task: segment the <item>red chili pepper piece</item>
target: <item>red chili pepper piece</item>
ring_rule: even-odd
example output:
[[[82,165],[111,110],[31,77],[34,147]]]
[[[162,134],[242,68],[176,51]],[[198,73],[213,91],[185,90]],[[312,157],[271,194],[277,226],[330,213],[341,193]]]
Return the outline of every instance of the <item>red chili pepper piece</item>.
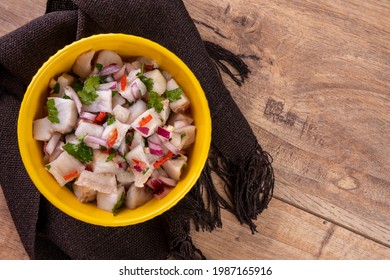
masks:
[[[111,137],[107,140],[107,146],[110,148],[114,145],[118,136],[118,130],[115,128],[112,133]]]
[[[124,73],[121,77],[120,83],[121,87],[121,90],[124,91],[125,91],[127,83],[127,78],[125,74]]]
[[[153,167],[157,169],[158,168],[162,165],[168,160],[173,157],[173,153],[171,151],[167,151],[169,152],[163,157],[155,162],[154,161]]]

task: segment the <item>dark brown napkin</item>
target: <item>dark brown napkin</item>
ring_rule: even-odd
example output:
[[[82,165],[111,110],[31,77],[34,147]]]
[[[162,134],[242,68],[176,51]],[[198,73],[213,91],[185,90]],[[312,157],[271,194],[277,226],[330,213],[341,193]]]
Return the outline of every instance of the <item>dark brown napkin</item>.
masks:
[[[167,258],[188,259],[206,258],[192,243],[190,233],[190,221],[192,220],[197,230],[212,230],[216,227],[221,227],[220,209],[224,208],[235,214],[239,221],[255,232],[256,227],[253,221],[267,206],[272,196],[274,184],[273,173],[269,155],[263,151],[251,129],[224,85],[215,65],[228,72],[239,85],[249,72],[240,58],[212,43],[203,42],[182,1],[148,0],[96,0],[87,1],[77,0],[49,1],[45,15],[0,38],[1,53],[0,58],[0,154],[1,158],[0,173],[0,182],[18,232],[29,256],[33,259],[163,259]],[[16,128],[19,107],[27,86],[42,63],[58,50],[74,41],[98,33],[123,33],[137,35],[156,41],[178,55],[192,70],[199,80],[206,94],[212,115],[212,144],[208,161],[199,180],[187,196],[175,207],[150,221],[138,225],[114,228],[90,225],[74,219],[61,212],[40,195],[28,177],[20,158],[17,141]],[[216,190],[212,177],[213,172],[226,184],[224,190]],[[241,73],[241,79],[237,78],[227,67],[227,62]]]

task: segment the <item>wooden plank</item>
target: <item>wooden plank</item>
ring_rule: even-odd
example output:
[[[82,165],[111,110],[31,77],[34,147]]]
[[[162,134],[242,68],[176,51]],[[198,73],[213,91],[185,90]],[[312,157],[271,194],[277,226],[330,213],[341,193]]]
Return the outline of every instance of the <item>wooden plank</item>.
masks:
[[[223,211],[223,227],[212,232],[192,232],[193,241],[202,251],[208,259],[295,259],[301,260],[308,259],[342,259],[346,260],[361,259],[390,259],[390,249],[386,246],[374,242],[334,224],[285,203],[277,199],[273,199],[269,207],[256,222],[258,233],[251,235],[246,227],[239,227],[230,213]]]
[[[195,245],[200,248],[208,259],[390,259],[390,249],[387,247],[365,238],[325,220],[321,219],[276,199],[273,199],[269,207],[256,222],[258,233],[252,235],[248,228],[241,226],[230,213],[222,210],[223,227],[212,232],[202,232],[192,231],[192,238]],[[14,259],[18,260],[29,259],[20,241],[4,199],[3,192],[0,190],[0,239],[0,259]]]
[[[7,206],[3,192],[0,187],[0,260],[25,260],[29,258],[21,242]]]
[[[295,1],[246,1],[245,5],[232,1],[211,2],[207,1],[185,1],[204,39],[214,41],[244,56],[252,71],[249,81],[239,90],[229,79],[225,80],[238,104],[251,123],[260,142],[273,155],[277,184],[274,196],[389,246],[390,242],[390,151],[389,147],[390,131],[390,95],[388,90],[390,67],[390,21],[386,20],[390,11],[390,3],[386,1],[367,1],[362,6],[360,1],[327,2]]]
[[[0,34],[1,36],[12,31],[21,26],[27,23],[34,18],[35,18],[44,14],[46,2],[45,0],[41,0],[27,1],[23,0],[23,1],[0,1]],[[15,4],[14,2],[19,2]]]

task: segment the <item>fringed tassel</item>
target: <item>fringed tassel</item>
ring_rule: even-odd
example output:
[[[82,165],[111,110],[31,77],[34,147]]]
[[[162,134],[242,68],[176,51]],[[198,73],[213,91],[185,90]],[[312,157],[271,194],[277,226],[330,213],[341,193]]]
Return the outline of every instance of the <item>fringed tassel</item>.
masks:
[[[173,218],[176,217],[181,217],[177,211],[182,211],[176,207],[171,211],[172,217],[168,216],[171,214],[166,214],[166,220],[169,226],[166,230],[167,233],[170,237],[170,253],[167,257],[167,259],[176,260],[204,260],[206,259],[201,250],[195,247],[192,241],[190,234],[190,227],[189,218],[185,217],[181,219]]]
[[[179,243],[171,252],[171,253],[168,258],[168,259],[173,260],[205,260],[206,258],[201,251],[194,246],[190,237],[189,235],[188,237],[189,239],[184,240]]]
[[[249,75],[250,71],[248,67],[244,61],[238,56],[226,49],[212,42],[206,41],[205,40],[204,44],[207,51],[211,58],[212,58],[219,68],[216,69],[220,69],[230,76],[237,85],[241,86]],[[236,70],[238,71],[238,74],[234,74],[230,69],[224,62],[226,62]]]
[[[273,195],[274,185],[274,176],[271,156],[262,149],[258,142],[253,153],[246,159],[238,164],[230,159],[225,155],[212,143],[208,160],[196,184],[175,209],[169,212],[182,217],[182,221],[193,220],[196,230],[201,229],[211,231],[217,227],[222,227],[220,208],[224,208],[235,215],[241,224],[247,224],[253,233],[257,232],[256,226],[254,222],[257,218],[268,205]],[[240,87],[251,72],[240,57],[221,47],[211,42],[205,42],[205,46],[210,56],[219,68],[231,77]],[[190,223],[186,222],[179,227],[185,231],[171,239],[171,250],[170,259],[206,259],[201,251],[193,245],[189,232]],[[225,188],[217,191],[212,174],[217,175],[223,181]],[[225,61],[238,71],[239,79],[224,63]],[[225,191],[224,196],[219,192]]]
[[[238,164],[232,161],[218,150],[213,144],[209,153],[209,158],[197,183],[183,201],[183,207],[180,208],[182,216],[186,216],[192,219],[196,230],[200,229],[211,231],[217,227],[222,227],[220,208],[225,209],[236,216],[240,223],[248,225],[253,233],[257,231],[254,221],[267,207],[273,195],[274,183],[274,175],[272,167],[272,158],[267,152],[263,151],[258,143],[255,150],[246,160],[242,161]],[[218,176],[224,184],[223,190],[217,190],[212,177],[212,173]]]
[[[211,176],[211,167],[207,161],[200,177],[195,186],[191,191],[189,197],[193,200],[196,207],[193,208],[194,211],[192,217],[195,227],[197,231],[201,228],[204,230],[212,231],[216,227],[221,227],[222,225],[219,202],[219,195],[217,191]]]
[[[238,164],[231,161],[214,147],[208,159],[211,165],[211,170],[217,174],[223,181],[225,185],[225,190],[228,198],[226,199],[219,195],[218,199],[221,206],[235,215],[242,224],[247,224],[253,233],[257,231],[254,221],[257,217],[267,206],[273,195],[274,183],[274,177],[273,170],[271,165],[272,159],[269,154],[262,150],[259,144],[253,154],[249,156],[246,160]]]
[[[274,183],[274,176],[272,166],[272,157],[262,149],[258,143],[255,150],[244,162],[237,163],[230,161],[228,157],[220,152],[216,146],[212,145],[209,155],[207,170],[214,172],[222,179],[225,185],[225,190],[227,198],[217,193],[211,179],[211,175],[207,175],[210,180],[203,179],[209,192],[213,193],[213,199],[209,199],[209,203],[215,205],[217,199],[219,205],[234,214],[241,223],[248,225],[253,233],[257,231],[256,226],[253,221],[267,206],[273,195]],[[219,68],[233,79],[239,87],[241,86],[249,75],[250,71],[246,63],[237,55],[212,42],[204,42],[207,52]],[[221,225],[220,216],[218,220],[215,215],[219,215],[219,211],[215,211],[214,220],[216,224]],[[230,68],[223,63],[226,62],[238,72],[238,74],[233,74]],[[212,208],[218,209],[218,205]],[[209,188],[213,189],[212,192]]]

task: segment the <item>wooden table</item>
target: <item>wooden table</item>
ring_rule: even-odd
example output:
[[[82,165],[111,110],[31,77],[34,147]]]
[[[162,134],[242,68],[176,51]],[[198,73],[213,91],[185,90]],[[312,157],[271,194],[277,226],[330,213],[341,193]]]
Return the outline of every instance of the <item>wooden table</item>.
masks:
[[[258,233],[253,235],[227,212],[223,211],[223,228],[210,233],[193,232],[193,241],[209,259],[390,259],[390,10],[390,2],[386,0],[305,1],[295,0],[250,0],[192,1],[186,0],[185,3],[203,38],[217,43],[243,57],[252,71],[245,85],[239,88],[225,75],[224,80],[234,98],[249,121],[264,149],[272,155],[276,178],[275,195],[268,208],[257,220]],[[0,2],[0,35],[4,35],[44,13],[45,1],[18,0]],[[17,234],[1,191],[0,193],[0,259],[28,259]]]

